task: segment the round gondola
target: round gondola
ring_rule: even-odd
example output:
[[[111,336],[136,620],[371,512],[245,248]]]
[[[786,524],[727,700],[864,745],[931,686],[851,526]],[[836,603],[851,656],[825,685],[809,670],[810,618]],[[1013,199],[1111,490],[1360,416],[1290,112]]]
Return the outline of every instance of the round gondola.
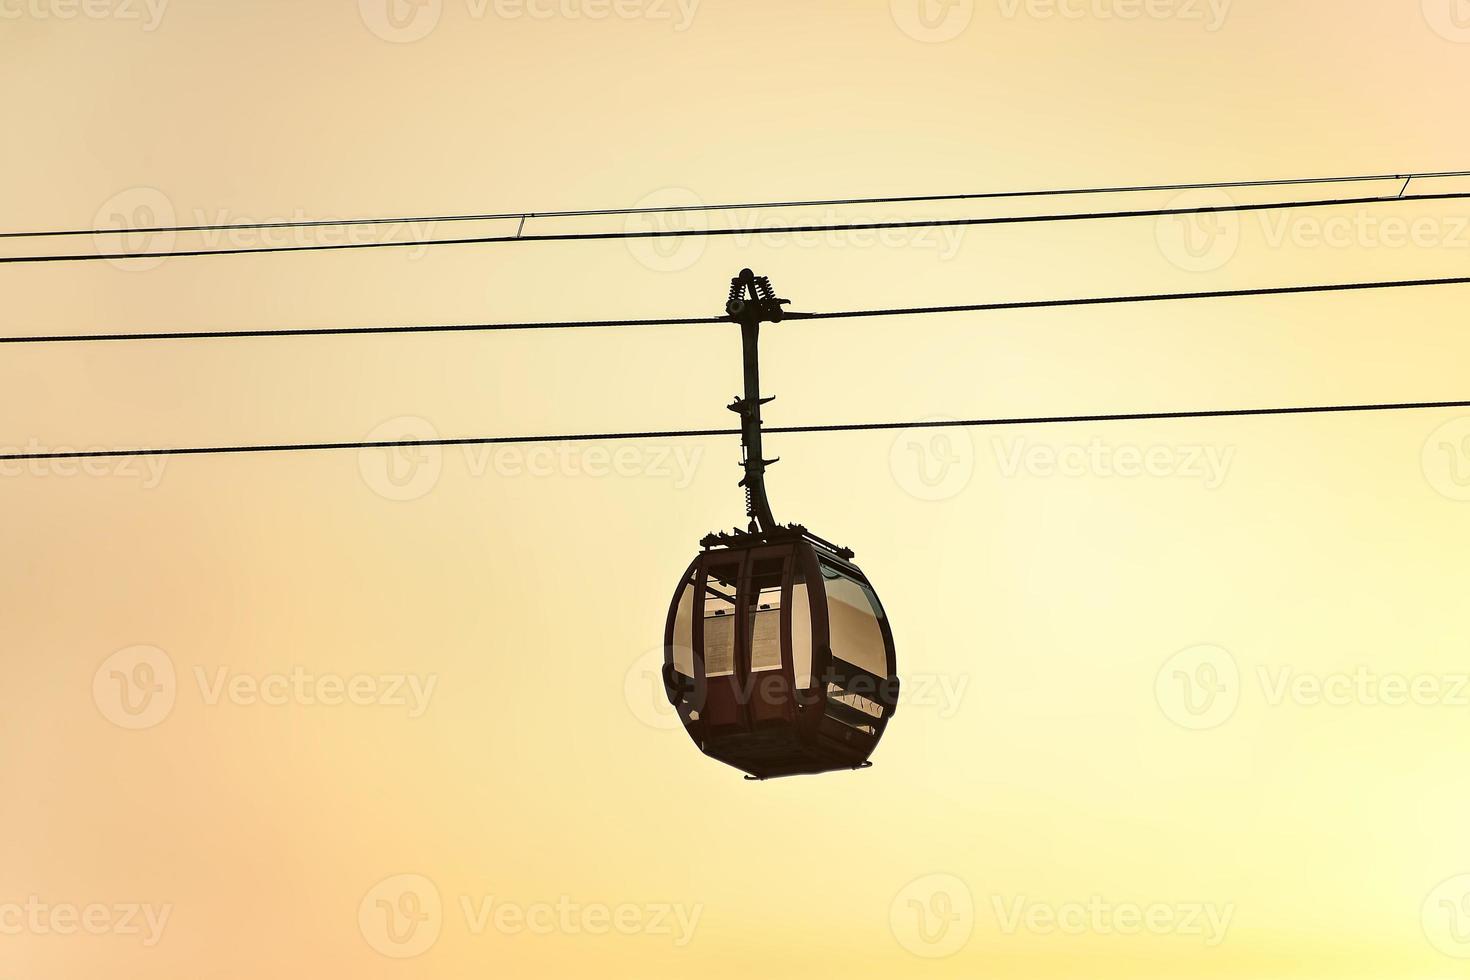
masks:
[[[707,755],[759,779],[865,767],[897,705],[899,684],[892,630],[874,588],[846,550],[796,525],[776,525],[766,498],[763,472],[773,461],[761,456],[761,419],[757,348],[760,323],[780,321],[785,314],[768,281],[746,270],[733,281],[727,313],[743,327],[746,393],[729,407],[742,416],[748,530],[709,535],[677,586],[666,620],[663,676],[666,693],[695,744]]]

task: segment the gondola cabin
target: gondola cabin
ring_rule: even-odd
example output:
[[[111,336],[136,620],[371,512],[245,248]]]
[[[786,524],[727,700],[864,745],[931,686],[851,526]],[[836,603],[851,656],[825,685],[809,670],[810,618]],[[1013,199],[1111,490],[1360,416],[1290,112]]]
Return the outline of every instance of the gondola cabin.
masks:
[[[758,779],[865,767],[896,707],[899,687],[892,633],[878,597],[848,550],[829,543],[798,525],[778,525],[772,515],[763,477],[773,461],[763,458],[761,407],[771,400],[760,392],[758,346],[760,326],[805,314],[786,313],[769,280],[746,269],[732,280],[726,310],[729,321],[741,325],[744,390],[728,407],[740,416],[748,530],[707,536],[675,592],[666,620],[663,678],[667,695],[699,750]]]
[[[849,551],[835,547],[797,526],[760,534],[717,535],[704,539],[705,549],[691,564],[673,598],[666,625],[664,677],[666,692],[694,743],[706,754],[758,779],[865,767],[895,709],[899,686],[892,633],[879,599]]]

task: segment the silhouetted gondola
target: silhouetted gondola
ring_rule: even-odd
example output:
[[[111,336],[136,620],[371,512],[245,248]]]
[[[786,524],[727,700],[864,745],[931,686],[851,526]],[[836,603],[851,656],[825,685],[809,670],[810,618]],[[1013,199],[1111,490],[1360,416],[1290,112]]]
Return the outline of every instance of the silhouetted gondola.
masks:
[[[772,517],[764,486],[764,468],[774,461],[762,459],[760,405],[758,350],[759,324],[801,314],[785,314],[768,281],[745,270],[733,281],[727,313],[742,326],[746,392],[729,407],[741,416],[749,530],[709,535],[676,590],[665,627],[665,689],[694,742],[704,753],[759,779],[865,767],[896,707],[899,687],[892,633],[878,597],[848,550],[831,544],[798,525],[778,526]]]

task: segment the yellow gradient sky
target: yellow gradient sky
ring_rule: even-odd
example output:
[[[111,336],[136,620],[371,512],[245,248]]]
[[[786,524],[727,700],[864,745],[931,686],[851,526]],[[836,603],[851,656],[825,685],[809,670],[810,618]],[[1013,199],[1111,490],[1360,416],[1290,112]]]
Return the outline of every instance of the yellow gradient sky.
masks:
[[[697,754],[658,698],[653,675],[669,594],[704,533],[740,520],[736,445],[729,439],[394,456],[355,452],[4,468],[1,472],[0,979],[531,977],[1451,978],[1470,958],[1470,641],[1464,617],[1470,535],[1470,417],[1428,413],[772,437],[775,512],[855,549],[891,614],[907,696],[868,772],[754,784]],[[0,231],[569,209],[1464,169],[1470,16],[1464,0],[952,0],[332,0],[0,0]],[[713,315],[741,266],[769,275],[796,309],[827,310],[1470,274],[1470,209],[1464,201],[1409,202],[1191,221],[1155,218],[921,232],[422,248],[0,267],[0,335]],[[15,451],[726,426],[739,378],[737,334],[721,326],[609,331],[6,347],[0,362],[0,444]],[[763,351],[772,425],[1470,398],[1464,287],[1412,291],[786,325],[768,329]],[[330,242],[329,232],[0,240],[0,254]],[[818,211],[817,221],[1129,206],[1114,198]],[[697,227],[658,216],[527,223],[536,230]],[[365,231],[362,238],[504,233],[489,223]],[[1470,190],[1464,180],[1414,185],[1411,194]],[[1248,192],[1242,203],[1315,192]]]

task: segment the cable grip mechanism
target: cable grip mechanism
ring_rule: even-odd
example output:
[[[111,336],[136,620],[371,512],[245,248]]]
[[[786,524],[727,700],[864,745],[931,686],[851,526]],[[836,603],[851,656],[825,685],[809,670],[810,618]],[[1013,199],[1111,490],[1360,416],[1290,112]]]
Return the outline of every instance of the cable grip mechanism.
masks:
[[[742,326],[744,394],[735,398],[727,408],[741,416],[743,478],[739,484],[745,491],[746,509],[750,533],[767,532],[777,528],[767,496],[764,480],[766,468],[780,460],[764,458],[762,450],[762,428],[761,407],[773,401],[773,397],[762,397],[760,390],[758,341],[761,323],[780,323],[785,317],[783,306],[791,301],[778,297],[769,279],[744,268],[731,282],[726,312],[730,320]]]

